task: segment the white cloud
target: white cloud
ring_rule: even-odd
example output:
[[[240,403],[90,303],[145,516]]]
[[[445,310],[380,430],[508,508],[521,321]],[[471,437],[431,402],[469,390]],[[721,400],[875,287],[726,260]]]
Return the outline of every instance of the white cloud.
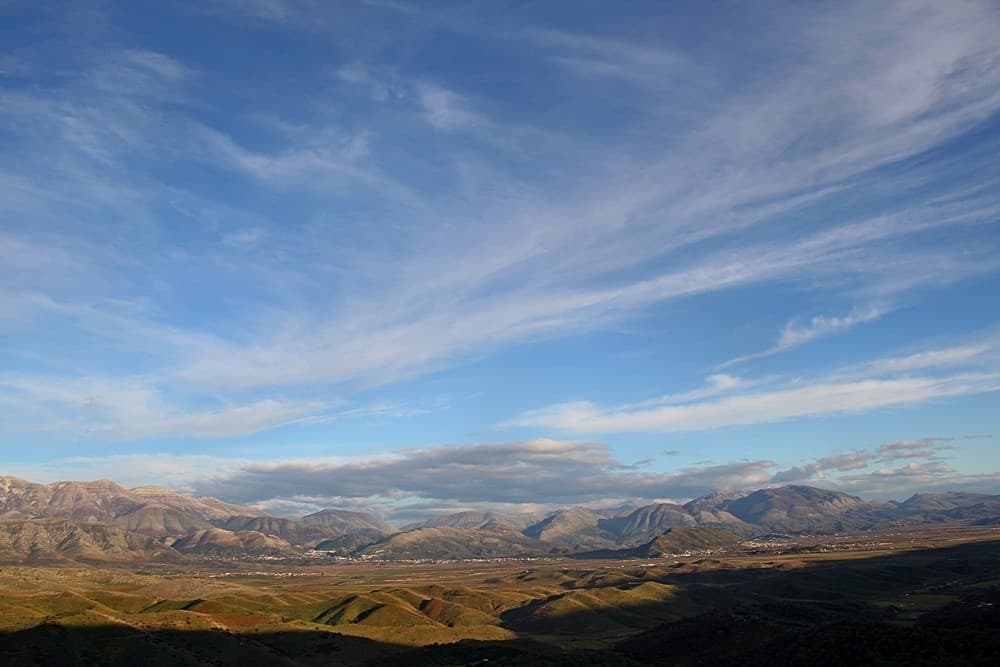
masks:
[[[831,317],[820,315],[812,317],[805,325],[801,324],[796,320],[789,321],[782,331],[776,343],[771,347],[762,351],[741,356],[730,360],[720,365],[721,369],[752,360],[767,357],[780,353],[822,337],[846,331],[860,324],[873,321],[883,316],[886,311],[875,307],[871,307],[864,310],[854,309],[845,316],[837,317]]]
[[[789,322],[781,334],[777,343],[777,347],[784,349],[800,345],[819,337],[843,331],[863,323],[872,321],[882,316],[884,311],[873,307],[863,311],[855,309],[846,316],[838,317],[814,316],[804,327],[795,322]]]
[[[1000,371],[995,360],[970,370],[962,368],[969,358],[994,349],[992,342],[979,345],[920,353],[908,357],[877,360],[858,368],[842,369],[820,378],[761,382],[726,383],[725,396],[719,398],[712,388],[642,402],[609,407],[602,407],[586,401],[559,404],[525,412],[506,425],[548,428],[573,433],[660,432],[709,430],[738,425],[760,424],[790,419],[869,411],[880,408],[910,406],[944,398],[1000,391]],[[915,369],[948,369],[944,374],[918,376],[898,373]]]
[[[33,481],[111,479],[128,487],[153,484],[196,495],[210,495],[285,516],[300,516],[327,506],[373,512],[396,521],[416,520],[444,512],[471,509],[517,513],[542,512],[570,505],[605,507],[632,501],[644,503],[667,499],[682,501],[715,490],[761,488],[789,483],[816,484],[870,497],[902,497],[919,490],[952,489],[995,490],[1000,476],[959,474],[933,454],[947,438],[935,437],[885,443],[877,447],[832,454],[786,468],[771,460],[747,460],[689,466],[667,471],[641,471],[618,460],[606,444],[539,439],[508,443],[468,444],[397,450],[379,455],[260,461],[199,454],[122,454],[98,457],[57,458],[41,463],[10,463],[5,471]],[[934,451],[911,455],[927,442]],[[896,467],[872,467],[898,460],[906,462]]]
[[[202,152],[208,160],[217,160],[272,184],[294,184],[299,186],[313,182],[327,187],[331,182],[328,177],[332,175],[361,182],[375,178],[360,164],[368,152],[365,134],[343,134],[328,132],[312,137],[309,144],[278,153],[265,153],[246,148],[224,133],[203,125],[195,125],[191,131],[201,140]]]
[[[452,129],[476,126],[484,122],[482,117],[470,109],[468,103],[461,95],[439,85],[431,83],[422,83],[417,86],[417,95],[429,123],[439,129]]]
[[[140,486],[160,486],[182,493],[190,493],[193,489],[192,485],[199,479],[228,470],[234,470],[249,462],[244,459],[223,457],[201,454],[153,453],[149,454],[125,454],[55,458],[40,463],[9,463],[5,465],[5,472],[33,482],[42,483],[71,480],[88,481],[99,479],[109,479],[128,488]]]
[[[85,438],[137,439],[152,436],[172,435],[199,438],[222,438],[246,435],[296,422],[313,415],[325,413],[336,406],[338,402],[292,401],[265,398],[242,404],[224,404],[212,409],[192,409],[167,399],[163,392],[146,378],[79,377],[75,378],[30,376],[7,374],[0,376],[0,400],[7,404],[12,416],[6,427],[14,431],[70,434]]]
[[[210,76],[164,54],[127,49],[95,64],[83,61],[46,87],[0,94],[0,118],[22,138],[0,161],[0,206],[15,226],[0,241],[5,294],[0,320],[23,326],[36,312],[117,351],[129,333],[134,356],[153,361],[141,372],[158,394],[153,398],[127,374],[112,379],[132,415],[155,400],[160,418],[124,430],[136,433],[237,433],[249,406],[264,415],[255,428],[314,415],[316,396],[334,386],[369,387],[478,357],[499,347],[593,329],[663,302],[778,281],[885,297],[996,270],[999,255],[981,231],[995,220],[996,198],[988,189],[948,200],[910,197],[878,218],[859,219],[835,211],[815,225],[785,225],[782,216],[855,189],[866,173],[941,145],[994,115],[1000,107],[994,36],[1000,29],[991,4],[888,4],[862,21],[857,7],[830,6],[815,16],[788,12],[786,56],[761,64],[766,85],[746,85],[722,95],[693,86],[684,101],[663,90],[662,81],[712,80],[711,63],[695,63],[664,48],[585,35],[533,34],[534,56],[589,78],[628,81],[648,94],[614,100],[634,116],[629,137],[602,137],[545,124],[524,127],[506,118],[485,93],[473,97],[448,81],[402,81],[417,122],[516,147],[500,160],[469,150],[451,131],[421,134],[421,165],[443,165],[435,186],[421,192],[409,162],[399,166],[398,134],[383,132],[378,113],[348,127],[322,94],[293,123],[300,129],[252,143],[229,127],[211,128],[198,109],[208,98],[194,88]],[[216,238],[268,247],[252,262],[171,243],[157,217],[166,191],[160,161],[135,169],[137,157],[224,171],[249,192],[285,195],[294,189],[293,214],[213,233]],[[165,305],[192,299],[173,279],[204,265],[239,277],[239,285],[270,286],[264,297],[251,296],[212,335],[154,311],[119,306],[139,291]],[[609,416],[620,425],[701,428],[714,409],[742,423],[746,387],[720,385],[663,400],[655,411],[632,408]],[[839,392],[863,389],[869,405],[887,405],[884,394],[899,388],[908,396],[948,395],[958,387],[914,377],[907,385],[836,382],[801,390],[775,389],[760,395],[793,401],[795,408],[764,407],[773,419],[816,412]],[[867,311],[791,326],[778,344],[795,344],[856,325]],[[337,74],[343,81],[375,86],[377,68],[351,56]],[[284,23],[301,14],[290,2],[249,2],[247,11]],[[917,165],[904,176],[885,174],[884,187],[941,182],[939,172]],[[216,289],[197,292],[206,311],[224,310],[232,294]],[[697,125],[665,125],[660,115],[680,108],[697,111]],[[942,235],[933,249],[914,242],[922,234],[958,228],[980,233]],[[328,232],[330,211],[344,212],[352,230]],[[611,428],[607,411],[585,403],[586,419]],[[198,391],[221,396],[213,412],[195,398]],[[355,210],[337,198],[368,191]],[[42,406],[32,408],[50,423],[65,423]],[[275,386],[307,399],[275,398]],[[66,358],[45,359],[45,364],[64,369]],[[186,261],[161,263],[172,252]]]
[[[1000,374],[968,374],[945,378],[912,378],[888,380],[871,380],[811,385],[799,388],[788,388],[686,405],[674,405],[651,409],[600,408],[589,402],[568,403],[527,412],[508,423],[515,426],[534,426],[578,433],[658,432],[712,430],[729,426],[758,424],[803,417],[811,417],[872,410],[877,408],[913,405],[940,398],[1000,391]]]
[[[883,496],[896,497],[908,495],[915,491],[929,492],[947,490],[963,490],[993,492],[1000,481],[1000,476],[994,474],[972,475],[958,474],[950,466],[937,462],[911,462],[896,468],[888,467],[853,475],[842,476],[836,480],[837,488],[855,493],[863,493],[870,496]]]
[[[831,272],[842,267],[861,244],[911,232],[913,225],[902,228],[889,219],[878,218],[788,243],[766,244],[709,255],[690,265],[621,286],[590,289],[553,286],[548,289],[521,287],[482,296],[494,276],[448,275],[449,268],[436,268],[434,276],[413,275],[409,284],[395,294],[346,312],[332,322],[323,322],[246,347],[220,342],[198,350],[194,363],[179,372],[187,381],[244,387],[366,380],[376,384],[451,365],[465,356],[508,344],[537,340],[591,329],[630,315],[655,303],[801,275],[804,271]],[[475,270],[490,266],[496,259],[486,259]],[[925,224],[943,224],[946,219],[939,216]]]
[[[538,439],[513,443],[451,446],[406,450],[375,458],[329,462],[315,460],[250,463],[198,482],[197,492],[243,503],[277,499],[316,503],[318,499],[367,499],[400,509],[417,502],[479,503],[491,506],[533,504],[542,507],[625,498],[691,497],[716,488],[743,487],[766,483],[775,464],[769,461],[744,461],[665,473],[639,472],[615,459],[605,444]]]
[[[226,245],[240,249],[247,249],[252,248],[267,236],[267,231],[259,227],[252,227],[245,229],[233,232],[223,235],[222,242]]]
[[[215,4],[217,10],[227,18],[232,18],[234,13],[239,16],[270,23],[284,24],[296,18],[300,18],[303,3],[293,0],[214,0],[206,5],[210,8]]]
[[[670,89],[676,97],[679,88],[704,85],[704,79],[710,76],[708,70],[681,52],[667,48],[662,45],[646,44],[587,36],[552,30],[531,30],[527,35],[530,40],[548,51],[553,62],[575,74],[586,77],[608,77],[660,92]]]
[[[937,458],[936,452],[958,448],[954,445],[942,444],[954,439],[952,438],[929,437],[913,440],[897,441],[884,443],[878,447],[875,453],[878,457],[878,461],[883,462],[896,461],[904,459],[924,458],[929,459]]]
[[[404,84],[394,72],[372,72],[370,68],[357,63],[341,66],[336,73],[338,79],[346,83],[366,87],[372,98],[379,102],[387,102],[391,100],[401,99],[411,94],[410,87]]]
[[[961,490],[995,493],[1000,480],[1000,474],[962,474],[943,462],[939,452],[957,449],[955,445],[945,444],[957,438],[926,437],[882,443],[873,449],[859,450],[824,457],[776,472],[770,481],[774,484],[799,483],[815,484],[860,495],[866,498],[880,497],[901,499],[916,492],[955,491]]]
[[[870,365],[872,373],[892,373],[907,372],[962,365],[976,364],[986,353],[992,349],[990,345],[970,344],[915,353],[910,355],[877,360]]]
[[[872,460],[872,453],[864,451],[854,451],[847,453],[823,457],[811,463],[799,466],[795,466],[775,473],[771,479],[772,483],[790,483],[813,479],[817,477],[823,478],[828,471],[847,471],[867,468]]]

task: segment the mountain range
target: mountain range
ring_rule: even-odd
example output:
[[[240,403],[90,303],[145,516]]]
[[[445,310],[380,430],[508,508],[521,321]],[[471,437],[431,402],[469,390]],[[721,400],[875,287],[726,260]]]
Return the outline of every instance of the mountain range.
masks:
[[[0,561],[10,563],[71,562],[184,562],[201,559],[299,558],[311,551],[367,559],[461,559],[583,554],[651,557],[694,548],[710,548],[769,533],[831,533],[919,523],[1000,523],[1000,495],[961,493],[917,494],[903,502],[870,502],[846,493],[798,485],[747,491],[716,492],[683,504],[657,503],[635,508],[628,506],[604,510],[579,507],[564,508],[545,515],[517,515],[464,511],[397,528],[370,514],[331,508],[297,519],[270,516],[258,510],[207,497],[195,498],[157,487],[124,488],[110,481],[33,483],[13,477],[0,477]]]

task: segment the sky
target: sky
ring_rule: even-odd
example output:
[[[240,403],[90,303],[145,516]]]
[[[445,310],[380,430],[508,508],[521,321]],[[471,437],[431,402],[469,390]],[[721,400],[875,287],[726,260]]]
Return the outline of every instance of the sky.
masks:
[[[5,0],[0,11],[0,472],[39,482],[109,478],[127,486],[153,484],[294,516],[323,507],[366,508],[397,522],[457,509],[540,511],[560,506],[692,498],[715,489],[811,484],[876,499],[952,489],[1000,493],[1000,7],[994,2],[448,2],[245,0],[44,3]]]

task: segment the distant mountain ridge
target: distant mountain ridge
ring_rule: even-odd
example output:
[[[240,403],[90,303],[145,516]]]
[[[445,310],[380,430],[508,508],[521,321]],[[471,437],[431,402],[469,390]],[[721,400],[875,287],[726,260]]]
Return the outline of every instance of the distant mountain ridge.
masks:
[[[211,527],[215,521],[223,521],[234,515],[264,515],[254,509],[229,504],[214,498],[194,498],[155,487],[140,487],[130,490],[107,480],[88,482],[56,482],[49,484],[36,484],[13,477],[0,477],[0,518],[7,516],[14,518],[60,518],[91,523],[101,523],[152,536],[166,536],[201,528]]]
[[[688,527],[697,525],[697,520],[682,506],[670,503],[657,503],[637,509],[625,516],[603,521],[604,525],[611,532],[617,536],[619,542],[628,541],[644,541],[661,534],[674,527]]]
[[[369,514],[362,512],[328,508],[304,517],[298,522],[307,526],[318,527],[337,533],[315,544],[314,549],[340,554],[348,554],[358,549],[386,538],[398,531],[393,526]]]
[[[602,524],[605,520],[597,513],[582,507],[572,507],[554,513],[535,524],[528,527],[523,531],[525,535],[542,541],[579,548],[590,548],[614,541],[614,535],[603,528]]]
[[[366,531],[375,534],[390,534],[397,531],[394,527],[368,513],[328,508],[302,517],[301,521],[306,524],[317,525],[340,531]]]
[[[32,564],[48,564],[72,562],[92,563],[131,562],[157,562],[174,563],[183,561],[184,557],[157,539],[103,524],[83,523],[62,519],[34,519],[30,520],[0,520],[0,554],[4,561]]]
[[[498,524],[488,524],[482,528],[472,529],[443,526],[396,533],[383,541],[368,546],[355,553],[359,556],[392,560],[404,559],[413,560],[487,559],[492,558],[541,556],[551,554],[553,547],[549,544]]]
[[[629,505],[611,509],[566,508],[541,516],[465,511],[438,517],[398,529],[365,512],[329,508],[298,519],[282,518],[213,498],[194,498],[157,487],[127,489],[107,480],[36,484],[13,477],[0,477],[0,561],[170,561],[196,558],[300,558],[310,550],[361,558],[400,559],[463,559],[568,554],[595,551],[621,552],[648,547],[646,553],[670,553],[667,543],[689,545],[702,538],[720,544],[767,533],[827,533],[911,524],[957,522],[982,525],[1000,522],[1000,495],[963,493],[917,494],[900,503],[870,502],[842,492],[797,485],[742,491],[715,492],[681,505],[661,502],[639,507]]]
[[[519,514],[515,515],[469,510],[440,515],[423,521],[411,523],[403,526],[400,530],[404,532],[424,528],[447,527],[477,529],[490,524],[503,524],[521,531],[542,519],[542,515]]]
[[[989,496],[981,494],[948,492],[935,494],[929,493],[914,495],[897,506],[897,511],[901,514],[909,516],[938,513],[953,518],[975,518],[979,519],[990,518],[983,514],[1000,516],[1000,495]],[[979,516],[965,516],[972,514]]]
[[[741,521],[775,532],[836,532],[871,527],[884,517],[881,509],[857,497],[840,492],[799,485],[792,485],[778,488],[761,489],[742,497],[728,499],[721,502],[717,509],[727,512]]]
[[[273,517],[252,508],[231,504],[211,497],[195,498],[150,485],[129,490],[108,480],[38,484],[5,475],[0,478],[0,560],[19,562],[39,558],[42,553],[45,559],[133,560],[137,554],[148,560],[183,560],[185,554],[194,557],[234,558],[245,557],[293,557],[325,541],[343,539],[348,551],[381,539],[396,531],[369,514],[328,509],[301,520]],[[25,546],[25,540],[34,534],[41,545],[33,549]],[[86,548],[77,548],[77,543],[100,545]],[[59,541],[52,536],[65,533]]]

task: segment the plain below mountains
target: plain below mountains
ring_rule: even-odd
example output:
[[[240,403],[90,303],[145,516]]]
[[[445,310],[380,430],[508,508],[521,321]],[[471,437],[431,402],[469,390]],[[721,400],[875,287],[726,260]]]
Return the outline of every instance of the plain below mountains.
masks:
[[[830,533],[924,523],[984,523],[1000,521],[1000,496],[964,493],[918,494],[901,503],[867,501],[844,493],[804,486],[712,493],[684,504],[664,503],[603,509],[572,507],[541,515],[514,515],[468,511],[445,515],[398,529],[368,513],[330,508],[298,519],[282,518],[213,498],[194,498],[153,486],[127,489],[109,481],[36,484],[12,477],[0,477],[0,563],[75,562],[185,562],[201,559],[294,559],[318,552],[365,559],[440,560],[613,553],[618,557],[652,557],[695,550],[730,548],[744,538],[775,533]]]
[[[599,550],[577,554],[582,558],[607,558],[611,559],[634,558],[660,558],[679,555],[686,555],[724,550],[736,547],[741,543],[741,538],[733,533],[718,528],[706,527],[679,527],[670,529],[647,542],[632,548]]]

